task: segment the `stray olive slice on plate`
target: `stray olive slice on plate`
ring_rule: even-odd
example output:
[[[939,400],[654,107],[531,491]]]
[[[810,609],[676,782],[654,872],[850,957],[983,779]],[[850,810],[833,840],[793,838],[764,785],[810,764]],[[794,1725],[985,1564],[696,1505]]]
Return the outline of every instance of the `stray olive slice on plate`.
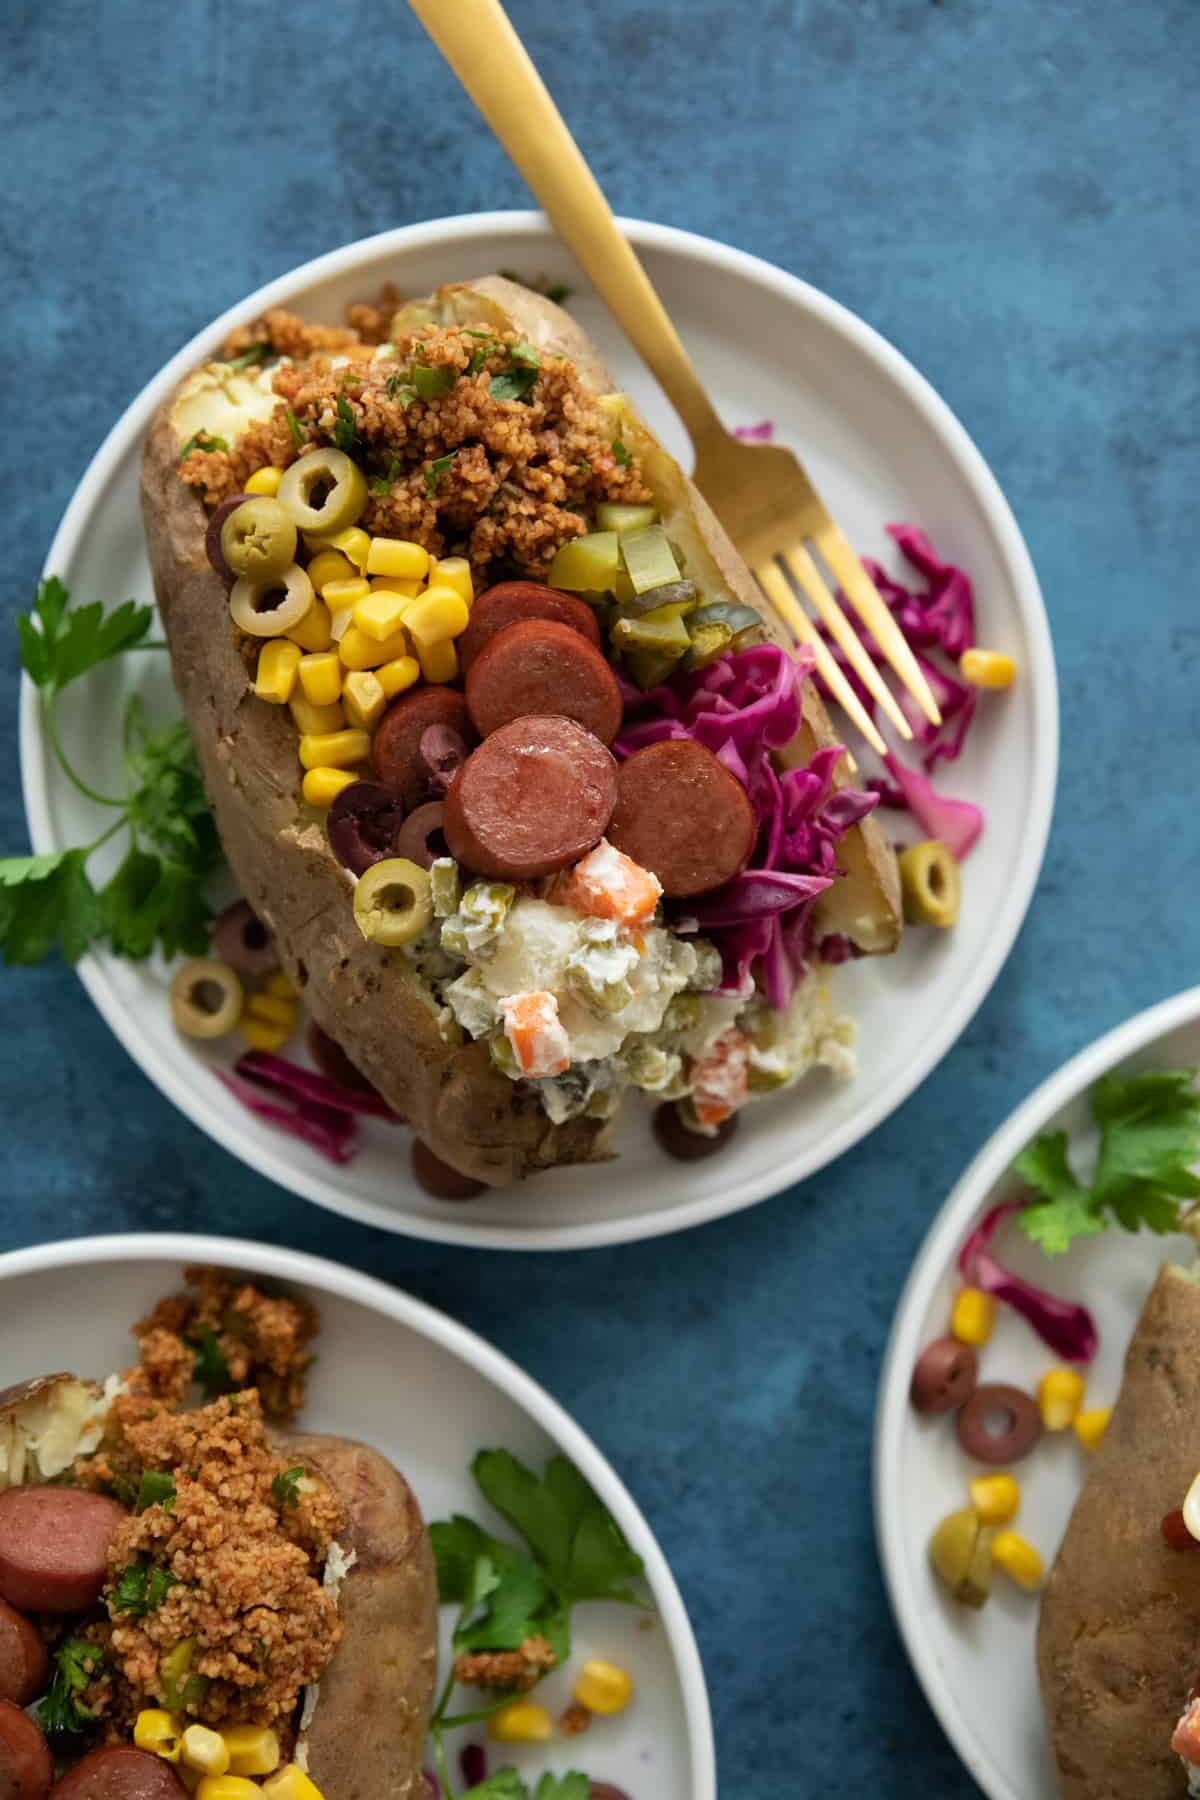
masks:
[[[199,1039],[215,1039],[228,1033],[239,1021],[243,1004],[243,990],[236,972],[225,963],[210,959],[195,959],[184,964],[176,973],[170,985],[170,1002],[173,1021],[182,1034]]]
[[[374,864],[360,878],[353,894],[355,919],[364,937],[385,947],[402,947],[419,937],[433,919],[433,909],[430,880],[427,872],[408,858],[394,857]]]
[[[365,475],[344,452],[332,447],[316,447],[298,458],[285,472],[280,482],[276,499],[302,531],[326,535],[343,530],[355,524],[366,506],[367,486]]]
[[[992,1565],[991,1547],[993,1532],[983,1526],[973,1509],[964,1509],[949,1515],[940,1522],[930,1540],[929,1555],[932,1568],[958,1603],[977,1609],[984,1606],[990,1594]]]
[[[298,535],[295,521],[276,499],[254,496],[244,501],[229,514],[222,524],[220,540],[223,557],[236,576],[246,576],[257,581],[278,577],[295,561]]]
[[[268,974],[279,968],[279,956],[271,934],[245,899],[238,899],[225,909],[215,922],[211,936],[211,947],[214,958],[228,965],[241,975],[251,977]]]
[[[948,846],[937,840],[930,840],[909,847],[900,854],[899,863],[905,918],[910,925],[928,924],[943,929],[953,926],[958,916],[961,888],[959,866]]]
[[[230,595],[230,613],[235,624],[248,635],[264,638],[283,636],[297,627],[314,603],[314,591],[306,571],[294,563],[279,576],[257,580],[244,576],[238,578]]]

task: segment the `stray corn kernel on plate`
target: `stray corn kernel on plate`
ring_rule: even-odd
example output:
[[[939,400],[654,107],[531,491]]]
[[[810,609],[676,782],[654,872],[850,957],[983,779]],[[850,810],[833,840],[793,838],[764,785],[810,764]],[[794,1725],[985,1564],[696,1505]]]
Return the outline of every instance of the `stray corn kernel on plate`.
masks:
[[[855,789],[814,686],[765,631],[680,484],[678,430],[585,291],[571,292],[568,318],[527,288],[458,285],[498,267],[573,288],[575,272],[539,221],[502,214],[412,227],[322,259],[235,308],[169,365],[115,429],[63,522],[48,568],[71,592],[49,587],[28,627],[22,761],[34,849],[10,955],[44,955],[57,938],[127,1047],[170,1097],[220,1142],[296,1192],[375,1225],[455,1242],[543,1248],[620,1241],[679,1228],[749,1204],[820,1168],[890,1113],[950,1047],[995,978],[1028,905],[1048,829],[1057,757],[1054,665],[1037,584],[1015,524],[976,451],[923,381],[866,327],[811,289],[739,253],[658,227],[631,228],[729,420],[801,445],[860,551],[878,554],[887,599],[938,664],[946,727]],[[149,422],[170,395],[147,466],[146,512],[172,655],[230,856],[246,883],[208,943],[196,881],[213,853],[212,826],[156,660],[116,653],[143,643],[151,620],[135,606],[102,628],[77,621],[93,596],[151,595],[136,529],[136,458]],[[573,462],[519,450],[527,423],[559,404],[580,442]],[[104,830],[86,793],[130,784],[133,845],[121,834],[72,860]],[[210,685],[198,598],[219,578],[220,632],[241,651]],[[54,633],[103,666],[59,692]],[[523,809],[497,803],[532,757],[554,775]],[[361,304],[386,284],[439,299],[423,312]],[[439,429],[419,467],[390,443],[417,421]],[[187,511],[189,607],[164,540]],[[277,920],[284,969],[270,968],[248,904]],[[482,382],[479,441],[442,442]],[[791,739],[800,765],[778,770],[761,718]],[[485,437],[502,429],[516,478],[500,481]],[[717,749],[703,720],[731,710],[739,735]],[[611,362],[616,390],[599,392],[591,345]],[[338,933],[312,925],[337,887]],[[906,934],[901,929],[893,834],[901,838]],[[410,1093],[413,1136],[394,1121]],[[305,990],[321,1032],[306,1037]]]
[[[647,1526],[601,1455],[545,1394],[474,1335],[401,1293],[315,1258],[226,1239],[138,1236],[53,1245],[0,1258],[0,1764],[22,1800],[120,1793],[161,1800],[353,1800],[458,1800],[491,1776],[516,1800],[585,1800],[590,1791],[625,1800],[715,1800],[713,1746],[703,1677],[681,1601]],[[78,1282],[87,1278],[90,1306],[78,1308]]]
[[[989,1800],[1080,1800],[1101,1791],[1149,1800],[1183,1794],[1200,1759],[1200,1709],[1189,1705],[1200,1619],[1200,1312],[1192,1218],[1200,1185],[1200,988],[1140,1014],[1085,1049],[1030,1097],[982,1150],[938,1215],[898,1305],[881,1383],[875,1438],[874,1493],[878,1545],[894,1610],[913,1666],[948,1736]]]

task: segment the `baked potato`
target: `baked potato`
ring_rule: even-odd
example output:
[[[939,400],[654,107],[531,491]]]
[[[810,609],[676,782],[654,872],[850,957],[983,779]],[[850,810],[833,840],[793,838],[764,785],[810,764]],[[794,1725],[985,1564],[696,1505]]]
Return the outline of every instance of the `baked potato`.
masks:
[[[480,1183],[503,1185],[547,1167],[598,1160],[606,1156],[605,1119],[581,1114],[552,1121],[533,1087],[498,1068],[485,1044],[448,1031],[436,998],[411,962],[363,936],[355,924],[349,876],[329,849],[322,815],[304,802],[295,727],[285,707],[261,704],[230,618],[230,597],[205,555],[206,513],[200,495],[180,477],[181,448],[200,430],[232,438],[249,419],[264,420],[278,403],[268,387],[242,374],[209,380],[193,375],[162,405],[144,449],[141,494],[147,544],[172,665],[226,854],[243,894],[272,933],[284,965],[315,1020],[441,1160]],[[515,332],[539,353],[565,356],[591,395],[608,397],[615,430],[638,460],[671,540],[682,550],[689,575],[704,595],[730,597],[758,613],[766,638],[784,642],[758,588],[710,509],[614,385],[582,330],[561,308],[514,282],[493,276],[439,291],[431,300],[404,307],[392,325],[393,341],[431,324]],[[896,861],[881,829],[868,817],[851,828],[838,846],[843,872],[818,903],[817,933],[842,935],[864,954],[891,951],[901,935],[901,913]],[[803,691],[803,727],[782,760],[799,765],[836,739],[812,682]]]
[[[1200,1283],[1176,1267],[1163,1268],[1145,1304],[1128,1351],[1119,1401],[1074,1510],[1042,1599],[1036,1652],[1042,1699],[1064,1800],[1181,1800],[1189,1788],[1183,1765],[1171,1749],[1172,1733],[1196,1675],[1200,1620],[1200,1556],[1168,1548],[1159,1529],[1164,1516],[1178,1508],[1200,1465]]]

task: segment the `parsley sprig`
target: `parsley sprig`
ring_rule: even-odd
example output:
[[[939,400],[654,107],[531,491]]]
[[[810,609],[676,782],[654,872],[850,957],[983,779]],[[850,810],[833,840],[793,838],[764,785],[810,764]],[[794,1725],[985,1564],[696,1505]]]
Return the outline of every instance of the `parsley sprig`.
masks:
[[[1090,1186],[1079,1181],[1071,1166],[1067,1132],[1042,1133],[1017,1159],[1014,1170],[1038,1196],[1017,1216],[1021,1229],[1049,1255],[1062,1254],[1076,1238],[1097,1235],[1114,1225],[1131,1232],[1143,1227],[1160,1234],[1177,1229],[1182,1201],[1200,1198],[1200,1177],[1194,1170],[1200,1159],[1200,1094],[1193,1069],[1104,1076],[1090,1091],[1091,1112],[1101,1135],[1095,1175]]]
[[[54,1672],[50,1687],[34,1709],[37,1721],[48,1737],[76,1736],[94,1720],[94,1712],[78,1698],[105,1667],[105,1652],[101,1647],[79,1638],[67,1637],[53,1650]]]
[[[167,1597],[172,1586],[178,1585],[166,1569],[138,1561],[127,1566],[119,1573],[112,1597],[113,1610],[140,1618],[157,1609]]]
[[[41,963],[54,951],[73,963],[97,940],[107,937],[115,954],[142,960],[159,944],[166,955],[204,950],[210,913],[203,882],[219,858],[219,845],[185,722],[153,729],[136,694],[125,705],[122,732],[125,791],[120,797],[101,793],[79,774],[64,752],[56,711],[62,691],[83,675],[123,653],[166,647],[148,636],[154,609],[129,601],[107,614],[100,602],[73,606],[66,585],[52,576],[40,582],[31,611],[16,618],[22,666],[40,691],[47,741],[62,770],[84,798],[116,815],[90,844],[51,854],[0,858],[0,954],[9,965]],[[124,828],[129,832],[129,851],[105,887],[95,888],[86,867],[92,854]]]
[[[540,1477],[505,1450],[484,1450],[474,1460],[471,1471],[485,1499],[524,1541],[524,1549],[505,1542],[462,1514],[431,1526],[441,1602],[460,1608],[453,1635],[453,1656],[466,1652],[519,1650],[528,1637],[544,1637],[560,1667],[570,1655],[572,1609],[584,1601],[607,1600],[644,1606],[638,1587],[644,1574],[641,1560],[628,1544],[616,1522],[578,1470],[563,1456],[551,1458]],[[503,1692],[478,1708],[452,1712],[457,1677],[452,1663],[430,1726],[438,1775],[447,1800],[453,1800],[444,1745],[445,1731],[489,1719],[512,1700]],[[529,1800],[529,1791],[514,1771],[506,1768],[459,1800]],[[532,1800],[587,1800],[587,1777],[570,1774],[560,1778],[544,1776]]]

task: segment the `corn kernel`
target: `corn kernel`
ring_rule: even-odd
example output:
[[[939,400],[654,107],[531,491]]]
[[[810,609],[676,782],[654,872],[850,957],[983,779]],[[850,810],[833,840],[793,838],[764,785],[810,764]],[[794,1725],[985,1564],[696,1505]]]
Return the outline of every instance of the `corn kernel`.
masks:
[[[293,1763],[285,1766],[262,1783],[259,1793],[266,1796],[271,1800],[324,1800],[322,1793],[305,1773]]]
[[[455,638],[464,631],[469,619],[469,609],[461,594],[449,587],[430,587],[414,601],[409,603],[404,623],[418,650]]]
[[[353,607],[342,607],[331,615],[331,638],[334,644],[340,645],[345,633],[353,625]]]
[[[297,625],[287,634],[290,640],[306,652],[320,652],[328,649],[333,640],[331,626],[331,616],[328,609],[321,600],[315,599]]]
[[[458,673],[458,659],[453,641],[448,639],[422,649],[418,646],[418,658],[424,679],[430,683],[447,683],[453,681]]]
[[[280,468],[273,466],[266,466],[254,472],[245,482],[243,491],[259,496],[274,497],[277,493],[284,471]]]
[[[309,563],[307,572],[315,590],[321,595],[329,583],[339,583],[356,580],[356,569],[341,552],[334,549],[325,549],[316,554]]]
[[[240,1724],[222,1728],[221,1735],[230,1754],[230,1773],[237,1777],[270,1775],[279,1767],[281,1754],[278,1735],[267,1727]]]
[[[412,603],[410,599],[393,591],[373,591],[354,606],[353,621],[356,628],[375,641],[384,641],[401,627],[405,611]]]
[[[181,1760],[185,1765],[206,1775],[219,1776],[225,1774],[229,1766],[229,1753],[219,1733],[200,1724],[190,1724],[183,1732],[181,1743]]]
[[[420,580],[426,576],[429,568],[429,554],[423,547],[408,541],[376,536],[371,542],[366,562],[367,574]]]
[[[323,706],[315,706],[300,693],[294,693],[289,704],[291,715],[300,732],[309,735],[338,731],[344,727],[345,721],[343,709],[340,703]]]
[[[298,992],[288,976],[283,970],[279,969],[272,973],[265,984],[265,992],[279,998],[295,1000],[299,998]]]
[[[488,1735],[493,1741],[503,1743],[546,1742],[552,1735],[551,1721],[546,1708],[524,1700],[518,1700],[503,1708],[491,1717],[488,1726]]]
[[[376,674],[369,671],[353,671],[346,675],[343,693],[345,711],[349,725],[365,729],[371,729],[382,716],[387,700],[383,687]]]
[[[1091,1452],[1097,1449],[1102,1442],[1112,1414],[1112,1407],[1099,1407],[1078,1412],[1072,1422],[1076,1437],[1085,1450]]]
[[[274,639],[265,643],[260,651],[256,672],[254,690],[257,697],[272,704],[283,705],[290,699],[295,686],[302,653],[298,645],[286,639]]]
[[[327,540],[329,547],[341,552],[360,574],[365,570],[371,542],[371,538],[365,530],[357,526],[352,526],[330,535]]]
[[[974,687],[993,690],[1003,690],[1009,688],[1015,679],[1016,667],[1013,658],[1005,653],[973,648],[964,652],[960,658],[959,667],[964,680]]]
[[[301,735],[299,743],[299,757],[303,768],[310,770],[320,767],[344,768],[367,760],[370,750],[370,736],[362,729],[345,729],[333,732]]]
[[[1004,1530],[997,1533],[992,1545],[992,1561],[1022,1587],[1032,1591],[1041,1585],[1044,1573],[1043,1559],[1036,1548],[1014,1531]]]
[[[305,697],[312,704],[319,707],[335,705],[341,697],[342,670],[338,655],[333,650],[304,656],[299,665],[299,681]]]
[[[420,666],[415,658],[406,655],[386,663],[374,671],[388,700],[415,684],[420,678],[421,673]]]
[[[347,608],[352,608],[370,593],[369,583],[361,577],[356,575],[350,579],[327,582],[322,595],[325,602],[334,612]]]
[[[369,637],[352,624],[344,634],[339,645],[339,655],[344,666],[351,670],[376,669],[384,663],[406,655],[408,651],[408,640],[403,627],[384,639],[378,640]]]
[[[248,1778],[227,1773],[220,1776],[204,1776],[195,1789],[196,1800],[259,1800],[261,1791],[258,1785]]]
[[[951,1318],[951,1332],[957,1340],[973,1346],[983,1346],[991,1338],[994,1327],[996,1306],[992,1296],[974,1287],[965,1287],[959,1291],[954,1302]]]
[[[294,1000],[264,992],[250,994],[246,1001],[243,1017],[248,1015],[290,1029],[294,1029],[296,1017],[296,1006]]]
[[[238,1033],[250,1049],[273,1053],[281,1049],[291,1035],[290,1028],[253,1018],[243,1014],[237,1026]]]
[[[1072,1424],[1081,1407],[1085,1389],[1084,1379],[1075,1370],[1066,1368],[1050,1369],[1042,1378],[1037,1388],[1037,1398],[1044,1426],[1051,1431],[1063,1430]]]
[[[633,1695],[633,1683],[628,1673],[618,1666],[599,1659],[590,1659],[585,1662],[573,1688],[573,1698],[591,1713],[606,1716],[621,1712],[627,1707]]]
[[[455,589],[469,606],[473,603],[475,596],[469,560],[461,557],[430,560],[429,586],[448,587]]]
[[[327,767],[316,767],[306,772],[303,779],[302,788],[303,799],[308,805],[319,808],[328,808],[342,790],[361,778],[352,770]]]
[[[138,1713],[134,1726],[133,1741],[137,1748],[155,1755],[168,1762],[175,1763],[180,1760],[182,1731],[180,1719],[162,1709],[144,1709]]]
[[[424,589],[425,584],[417,580],[406,580],[396,577],[376,577],[371,580],[370,585],[372,593],[382,592],[397,593],[408,599],[417,597]]]
[[[1000,1526],[1009,1524],[1019,1511],[1021,1495],[1019,1485],[1008,1473],[974,1478],[969,1484],[969,1493],[972,1506],[979,1520],[986,1526]]]

